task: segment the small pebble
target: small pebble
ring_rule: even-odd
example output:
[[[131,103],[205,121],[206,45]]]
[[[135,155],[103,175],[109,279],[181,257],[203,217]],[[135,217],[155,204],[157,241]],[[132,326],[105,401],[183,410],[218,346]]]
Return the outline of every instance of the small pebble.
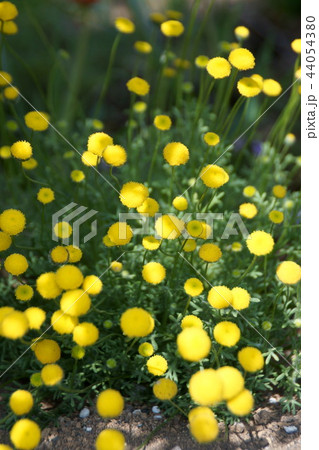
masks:
[[[157,420],[161,420],[162,418],[162,416],[157,414],[158,415],[154,415],[154,419]]]
[[[84,427],[85,431],[90,432],[92,431],[92,427],[85,427],[85,429]]]
[[[79,417],[83,419],[83,418],[87,418],[90,414],[90,410],[86,407],[85,407],[80,411],[79,416]]]
[[[284,429],[287,434],[291,434],[297,432],[298,430],[299,429],[295,426],[284,426]]]
[[[132,414],[135,415],[141,414],[142,410],[141,412],[141,409],[137,409],[133,411]]]
[[[140,427],[138,428],[142,427],[142,425],[140,422],[138,425],[137,423],[137,427]]]
[[[269,402],[270,404],[274,404],[278,403],[278,400],[276,398],[272,397],[269,398]]]
[[[152,407],[152,411],[155,415],[156,414],[160,413],[160,408],[158,406],[154,406]]]

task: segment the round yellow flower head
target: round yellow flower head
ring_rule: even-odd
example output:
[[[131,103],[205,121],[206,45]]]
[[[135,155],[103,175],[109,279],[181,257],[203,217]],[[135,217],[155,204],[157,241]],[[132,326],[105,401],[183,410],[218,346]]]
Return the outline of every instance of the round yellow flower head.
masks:
[[[49,188],[40,188],[40,189],[37,194],[37,199],[40,203],[45,204],[51,203],[55,199],[55,195],[53,190]]]
[[[175,215],[170,214],[166,215],[163,215],[158,218],[155,223],[155,228],[157,235],[164,239],[169,239],[169,240],[178,238],[181,234],[183,230],[185,225],[183,221],[179,220]]]
[[[0,227],[2,231],[10,235],[16,235],[20,233],[24,230],[26,223],[26,219],[24,214],[20,210],[12,209],[8,209],[3,211],[0,215]]]
[[[50,119],[49,115],[47,113],[43,112],[35,111],[31,111],[24,116],[25,122],[28,128],[32,129],[34,131],[43,131],[47,129],[49,127],[50,123],[49,124]]]
[[[198,407],[192,409],[189,414],[189,423],[190,431],[195,440],[201,444],[209,443],[213,441],[217,438],[219,431],[218,427],[218,423],[213,412],[209,408],[205,407]]]
[[[251,253],[257,256],[267,255],[272,251],[274,246],[274,242],[273,237],[269,233],[262,231],[255,231],[251,233],[246,242],[248,249]]]
[[[53,386],[59,383],[63,380],[64,374],[62,368],[57,364],[47,364],[42,368],[41,373],[41,378],[43,382],[46,386]]]
[[[6,145],[0,147],[0,157],[3,159],[7,159],[11,158],[11,147]]]
[[[21,164],[23,168],[27,170],[31,170],[35,169],[38,165],[38,162],[33,158],[31,158],[27,160],[22,162]]]
[[[226,308],[232,305],[233,301],[233,297],[232,292],[230,289],[225,286],[215,286],[210,289],[210,290],[208,294],[208,301],[212,307],[216,308],[217,309],[221,309]]]
[[[133,232],[130,226],[128,225],[124,222],[118,222],[110,226],[107,235],[111,241],[114,245],[125,245],[130,242],[133,236]]]
[[[178,389],[177,384],[173,381],[169,379],[165,378],[162,378],[155,382],[153,386],[153,392],[156,398],[160,399],[161,400],[170,400],[176,396]]]
[[[187,147],[183,144],[179,142],[171,142],[164,147],[163,152],[164,159],[168,162],[169,165],[173,166],[177,166],[185,164],[189,159],[189,151]]]
[[[182,23],[180,21],[176,20],[170,20],[163,22],[161,25],[161,31],[165,36],[170,37],[179,37],[184,31],[184,27]]]
[[[31,450],[37,447],[40,442],[41,438],[41,432],[40,428],[37,423],[29,419],[21,419],[15,423],[11,429],[10,434],[10,438],[14,446],[19,449],[24,450]],[[1,8],[0,10],[0,17],[1,15]],[[5,3],[10,3],[8,2],[2,2]]]
[[[0,20],[4,22],[12,20],[16,18],[18,14],[18,11],[16,7],[12,2],[7,1],[3,1],[1,2],[0,3]]]
[[[192,239],[187,239],[184,244],[182,250],[186,252],[193,252],[196,248],[196,240]]]
[[[90,346],[94,344],[98,339],[99,335],[99,331],[98,329],[94,324],[86,322],[82,322],[76,326],[75,327],[73,331],[73,340],[74,342],[82,347]]]
[[[229,76],[231,72],[231,66],[229,62],[224,58],[220,57],[216,57],[209,60],[206,66],[206,69],[210,76],[211,76],[216,79],[221,79]]]
[[[23,161],[24,160],[28,160],[32,155],[32,147],[30,143],[26,141],[16,141],[11,147],[11,154],[16,158]]]
[[[127,18],[119,17],[115,20],[114,24],[117,30],[122,33],[126,34],[130,34],[134,32],[135,30],[135,26],[133,22],[129,19]]]
[[[91,300],[87,293],[82,289],[70,289],[63,294],[60,301],[60,309],[64,312],[72,316],[78,317],[87,313],[91,306]]]
[[[209,58],[207,56],[203,55],[198,55],[195,60],[195,64],[198,68],[202,69],[206,68],[208,61],[209,63]]]
[[[82,253],[81,249],[75,246],[71,245],[67,245],[66,248],[68,252],[69,256],[69,260],[67,260],[71,263],[78,262],[81,260],[83,254]]]
[[[150,87],[149,83],[145,80],[139,77],[132,77],[126,84],[127,87],[129,91],[135,94],[140,96],[144,96],[148,94],[150,89]]]
[[[112,145],[113,143],[113,138],[107,134],[103,132],[98,132],[91,134],[88,139],[87,150],[95,155],[102,157],[103,151],[104,151],[108,145]],[[86,164],[89,165],[91,164]]]
[[[51,321],[52,328],[58,333],[62,335],[64,334],[68,334],[72,333],[76,325],[78,325],[78,318],[70,315],[66,313],[61,310],[57,310],[52,314]]]
[[[11,87],[6,87],[3,92],[5,98],[7,98],[9,100],[14,100],[19,96],[19,92],[18,88],[17,88],[13,86],[9,86]]]
[[[69,259],[69,253],[66,247],[62,246],[55,246],[50,252],[50,256],[52,261],[58,264],[61,264],[66,263]]]
[[[244,289],[239,287],[234,287],[231,292],[233,297],[232,304],[233,307],[237,310],[241,310],[249,307],[250,301],[250,295],[247,290]]]
[[[128,309],[121,315],[120,324],[123,334],[131,338],[136,337],[144,337],[148,335],[153,332],[154,326],[154,320],[150,314],[142,308],[134,307]]]
[[[28,414],[32,408],[33,406],[33,398],[31,393],[25,390],[17,390],[11,394],[9,402],[9,405],[12,411],[17,415],[21,415]]]
[[[248,219],[252,219],[253,218],[257,215],[258,211],[258,210],[254,204],[250,203],[244,203],[240,205],[239,210],[240,215]]]
[[[186,315],[181,322],[181,326],[183,330],[184,329],[194,327],[199,328],[203,328],[203,324],[201,320],[201,319],[196,316],[192,315]]]
[[[39,372],[32,374],[30,378],[30,382],[32,386],[37,387],[41,386],[43,385],[41,377],[41,373]]]
[[[276,198],[280,198],[280,199],[285,197],[287,193],[287,188],[281,185],[275,185],[272,190],[273,194]]]
[[[61,294],[62,290],[58,285],[56,281],[56,274],[53,272],[48,272],[39,276],[36,281],[36,286],[38,291],[43,298],[48,299],[53,299],[57,297]]]
[[[186,226],[186,229],[189,235],[193,237],[199,237],[203,231],[203,226],[201,222],[197,220],[193,220],[189,222],[188,222]]]
[[[242,244],[239,242],[234,242],[233,244],[232,242],[231,249],[234,252],[240,252],[242,249]]]
[[[4,71],[0,71],[0,86],[5,86],[11,83],[12,83],[12,76],[8,73]]]
[[[106,147],[106,148],[103,152],[103,158],[107,164],[112,165],[110,166],[118,167],[124,165],[127,159],[127,155],[125,150],[122,146],[118,145],[110,145]]]
[[[105,429],[98,435],[95,444],[96,450],[103,450],[107,449],[118,450],[124,450],[125,448],[125,440],[124,436],[120,431],[111,429]]]
[[[133,106],[133,110],[137,113],[143,113],[145,112],[147,108],[147,104],[146,103],[142,101],[137,101],[139,102],[135,102]]]
[[[229,61],[233,66],[239,70],[246,70],[253,69],[255,65],[255,60],[254,56],[248,49],[242,48],[238,48],[231,51],[228,58]]]
[[[64,290],[75,289],[81,285],[83,281],[83,275],[79,268],[73,265],[69,264],[59,268],[56,273],[56,282],[60,288]]]
[[[244,388],[244,379],[242,375],[239,370],[233,367],[229,366],[224,366],[217,369],[217,373],[220,377],[223,387],[223,400],[229,400],[238,395]]]
[[[112,261],[110,265],[110,269],[114,272],[117,273],[121,272],[123,268],[123,264],[121,262],[117,261]]]
[[[211,164],[206,166],[202,169],[200,173],[200,177],[205,185],[212,188],[218,188],[222,186],[229,181],[229,176],[225,170],[217,165],[213,165]]]
[[[253,78],[249,77],[244,77],[238,81],[237,86],[239,93],[243,96],[248,98],[257,96],[261,91],[261,89],[258,83]]]
[[[154,122],[153,122],[155,127],[160,130],[163,131],[169,130],[171,128],[172,122],[169,116],[165,115],[158,115],[154,118]]]
[[[239,40],[243,40],[248,38],[250,34],[250,32],[248,28],[244,26],[238,26],[234,29],[234,33],[237,39]]]
[[[203,284],[199,279],[195,278],[190,278],[185,282],[184,287],[184,289],[187,294],[193,297],[197,296],[201,294],[204,288]]]
[[[75,359],[80,360],[84,358],[86,352],[84,348],[78,345],[74,345],[76,346],[73,346],[71,352],[71,356]]]
[[[147,364],[147,368],[150,373],[156,376],[160,376],[164,374],[167,370],[168,369],[168,365],[167,360],[163,357],[159,355],[155,355],[148,359]]]
[[[78,183],[81,182],[85,179],[85,175],[83,171],[81,170],[73,170],[70,175],[72,180],[73,181]]]
[[[143,238],[142,243],[143,247],[148,250],[152,251],[156,250],[160,247],[161,241],[157,239],[153,236],[147,236]]]
[[[1,325],[0,334],[6,338],[15,340],[20,338],[24,336],[28,330],[28,321],[24,313],[17,311],[13,310],[4,315],[3,320],[2,318]]]
[[[262,323],[262,327],[265,331],[269,331],[272,327],[272,323],[268,321],[263,321]]]
[[[281,94],[282,90],[282,88],[280,84],[276,81],[272,79],[265,79],[263,82],[263,87],[262,89],[265,95],[266,94],[268,96],[275,97]]]
[[[244,348],[238,352],[238,359],[240,364],[244,369],[245,371],[250,372],[255,372],[262,369],[264,365],[264,359],[262,353],[257,348],[251,347],[246,347]]]
[[[300,39],[296,39],[291,42],[291,47],[294,52],[298,54],[302,53],[301,52],[301,39],[299,38]]]
[[[243,190],[243,195],[246,197],[250,197],[254,196],[254,195],[257,191],[255,187],[253,186],[246,186]]]
[[[99,394],[96,405],[97,411],[100,416],[104,418],[111,418],[119,416],[122,412],[124,408],[124,400],[122,396],[119,391],[112,389],[106,389]]]
[[[301,266],[296,263],[292,261],[283,261],[277,268],[276,272],[277,276],[282,283],[290,285],[291,284],[295,284],[299,282],[301,278]]]
[[[163,14],[158,12],[154,12],[150,14],[150,20],[155,23],[157,24],[161,24],[162,23],[166,20],[166,16]]]
[[[175,69],[171,67],[164,67],[163,72],[163,76],[167,78],[173,78],[175,77],[177,73],[176,69]]]
[[[17,276],[22,274],[25,273],[28,268],[28,264],[27,260],[24,256],[20,254],[15,253],[10,255],[5,259],[4,263],[4,267],[6,271],[13,275]]]
[[[179,20],[183,18],[183,13],[179,11],[169,9],[171,10],[166,10],[165,13],[167,17],[167,18],[177,20]]]
[[[45,321],[46,315],[45,311],[40,308],[36,307],[30,307],[25,310],[24,313],[26,316],[28,321],[29,329],[33,329],[38,330],[40,329],[44,321]]]
[[[2,231],[0,231],[0,251],[4,251],[11,247],[12,242],[12,239],[10,235],[9,234]]]
[[[262,76],[258,74],[252,74],[250,78],[254,80],[257,84],[262,91],[263,85],[264,80]]]
[[[193,401],[203,406],[212,406],[223,400],[223,385],[219,375],[216,370],[210,368],[208,369],[201,370],[192,375],[189,382],[189,392],[191,397]]]
[[[34,348],[34,352],[37,359],[43,364],[45,364],[54,363],[60,359],[61,355],[61,351],[59,346],[58,343],[53,340],[49,339],[44,339],[37,342],[36,343]]]
[[[217,324],[214,328],[213,333],[215,339],[219,344],[227,347],[231,347],[237,344],[239,340],[241,335],[239,327],[235,324],[231,322],[227,321],[222,321]]]
[[[278,224],[282,223],[284,219],[284,215],[281,211],[273,210],[268,214],[268,216],[272,223]]]
[[[161,264],[157,262],[149,262],[143,266],[142,272],[142,276],[145,281],[151,284],[155,285],[160,283],[164,280],[166,275],[166,271],[162,264]]]
[[[121,203],[129,208],[136,208],[142,205],[143,203],[149,195],[148,188],[142,184],[137,182],[129,182],[124,184],[120,192],[120,196],[119,196]]]
[[[227,402],[227,407],[231,413],[237,416],[244,416],[250,413],[252,409],[254,404],[254,400],[252,395],[250,391],[246,389],[243,389],[238,395]]]
[[[212,230],[211,226],[208,224],[204,222],[201,222],[202,226],[202,232],[198,237],[201,239],[207,239],[211,236]]]
[[[141,205],[137,207],[137,211],[142,215],[153,217],[158,211],[159,209],[159,204],[156,200],[149,197],[145,199]]]
[[[210,146],[216,146],[220,141],[220,136],[213,132],[207,132],[206,134],[205,132],[204,139],[205,143]]]
[[[82,288],[87,294],[92,295],[98,295],[101,291],[103,287],[103,284],[100,278],[94,275],[89,275],[85,277],[83,281]]]
[[[86,151],[82,154],[81,159],[82,163],[87,166],[93,166],[93,167],[97,166],[97,165],[99,161],[99,156],[91,152],[87,151]]]
[[[134,43],[134,47],[139,53],[148,54],[152,52],[152,48],[151,44],[145,41],[137,41]]]
[[[194,362],[202,359],[207,357],[210,351],[211,347],[211,341],[206,331],[201,328],[195,327],[187,327],[178,335],[177,340],[177,344],[178,350],[183,359]]]
[[[219,260],[222,256],[222,252],[218,246],[214,244],[206,243],[201,246],[199,250],[199,257],[203,260],[207,262],[215,262]]]
[[[141,344],[140,345],[138,348],[138,352],[141,356],[145,357],[149,357],[153,355],[154,353],[154,349],[152,345],[153,344],[147,343],[149,342],[145,342]]]
[[[179,196],[174,198],[172,203],[175,209],[182,211],[186,210],[188,206],[188,202],[186,198],[182,196]]]

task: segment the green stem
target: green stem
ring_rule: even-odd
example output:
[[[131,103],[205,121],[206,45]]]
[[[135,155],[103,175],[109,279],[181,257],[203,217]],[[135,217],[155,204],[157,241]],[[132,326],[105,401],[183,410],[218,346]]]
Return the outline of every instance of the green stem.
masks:
[[[160,139],[161,135],[159,131],[157,129],[157,138],[153,154],[149,171],[147,179],[148,186],[150,186],[150,182],[152,177],[153,171],[157,157],[158,152],[160,144]]]
[[[250,264],[247,268],[246,270],[239,279],[236,280],[237,284],[242,281],[251,270],[253,267],[256,261],[257,257],[257,255],[254,255],[254,256]]]
[[[169,402],[183,414],[184,416],[188,417],[188,414],[183,411],[177,404],[170,399]]]
[[[172,205],[173,197],[173,190],[174,182],[175,170],[175,166],[171,166],[171,175],[170,192],[169,205]]]
[[[184,314],[182,315],[186,315],[188,309],[190,304],[190,302],[192,298],[189,294],[187,301],[184,311]]]

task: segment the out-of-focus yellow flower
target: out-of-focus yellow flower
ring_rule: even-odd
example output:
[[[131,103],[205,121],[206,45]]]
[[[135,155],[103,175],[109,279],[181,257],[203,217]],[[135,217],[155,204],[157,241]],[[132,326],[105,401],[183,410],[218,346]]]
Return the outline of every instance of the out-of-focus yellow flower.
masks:
[[[122,33],[126,34],[130,34],[134,32],[135,30],[135,25],[130,19],[121,17],[117,17],[114,23],[114,24],[117,30]]]

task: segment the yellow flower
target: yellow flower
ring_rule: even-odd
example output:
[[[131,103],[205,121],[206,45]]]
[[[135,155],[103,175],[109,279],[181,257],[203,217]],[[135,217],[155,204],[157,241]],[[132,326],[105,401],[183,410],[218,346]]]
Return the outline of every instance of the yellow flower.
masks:
[[[216,370],[211,368],[207,369],[201,370],[192,375],[189,382],[189,392],[191,397],[193,401],[203,406],[212,406],[216,404],[222,400],[223,388],[222,382]]]
[[[99,156],[89,151],[86,151],[82,154],[81,159],[82,163],[87,166],[93,166],[93,167],[97,166],[97,165],[99,161]]]
[[[57,297],[61,294],[62,290],[58,285],[56,281],[56,274],[53,272],[48,272],[39,276],[36,281],[36,286],[38,291],[43,298],[48,299],[53,299]]]
[[[188,315],[184,317],[181,323],[181,324],[182,329],[191,328],[189,327],[203,328],[203,324],[201,320],[201,319],[196,316],[192,315]]]
[[[243,40],[248,38],[250,34],[250,32],[248,28],[244,26],[237,26],[234,30],[235,35],[238,40]]]
[[[38,166],[38,162],[33,158],[31,158],[27,160],[22,162],[21,164],[24,169],[28,170],[32,170]]]
[[[102,130],[104,127],[104,125],[102,121],[98,119],[93,119],[92,122],[92,127],[97,130]]]
[[[142,184],[137,182],[128,182],[123,185],[120,194],[120,199],[121,203],[129,208],[136,208],[142,205],[143,203],[149,195],[148,188]]]
[[[0,251],[4,251],[11,247],[12,242],[12,239],[10,235],[9,234],[2,231],[0,231]]]
[[[30,307],[25,310],[24,313],[26,315],[30,329],[34,329],[39,330],[41,327],[46,318],[46,314],[45,311],[40,308],[36,307]]]
[[[110,265],[110,268],[112,271],[117,273],[122,271],[123,265],[121,262],[117,261],[112,261]]]
[[[57,310],[52,314],[51,319],[51,324],[53,329],[58,333],[62,335],[63,334],[68,334],[72,333],[76,325],[78,325],[78,318],[65,313],[61,310]]]
[[[31,299],[33,297],[34,291],[32,287],[26,284],[25,284],[18,286],[15,290],[15,295],[17,299],[23,301],[27,301]]]
[[[63,294],[60,301],[60,308],[63,312],[67,313],[72,316],[78,317],[87,313],[91,306],[91,300],[87,293],[82,289],[70,289]]]
[[[264,80],[262,76],[258,74],[252,74],[250,78],[254,80],[258,85],[261,90],[262,90],[263,86],[263,84]]]
[[[209,60],[206,66],[207,71],[213,78],[217,79],[221,79],[229,76],[231,72],[231,66],[228,61],[224,58],[220,57],[216,57]]]
[[[18,11],[16,7],[12,2],[7,1],[4,1],[0,2],[0,21],[6,22],[7,21],[12,20],[16,18],[18,14]]]
[[[292,261],[283,261],[277,268],[276,272],[277,276],[282,283],[290,285],[290,284],[294,284],[299,282],[301,278],[301,266],[296,263]]]
[[[78,183],[83,181],[85,179],[85,175],[83,171],[81,170],[75,170],[71,171],[71,178],[73,181]]]
[[[249,307],[250,301],[250,295],[247,290],[244,289],[239,287],[234,287],[231,292],[233,297],[232,304],[233,307],[237,310],[241,310]]]
[[[284,143],[289,146],[293,145],[296,141],[296,137],[293,133],[289,133],[285,136]]]
[[[162,378],[155,382],[153,386],[153,392],[156,398],[160,399],[161,400],[170,400],[176,396],[178,389],[177,384],[173,381],[169,379],[165,378]]]
[[[20,160],[25,160],[29,159],[32,155],[32,147],[30,143],[26,141],[16,141],[11,147],[11,152],[14,157]]]
[[[296,39],[291,42],[291,47],[294,52],[298,54],[302,53],[301,52],[301,39]]]
[[[106,389],[99,394],[96,405],[97,411],[100,416],[104,418],[113,418],[119,416],[122,412],[124,408],[124,400],[122,396],[119,391],[112,389]]]
[[[269,219],[273,222],[273,223],[278,224],[282,223],[284,219],[284,215],[281,211],[273,210],[268,214]]]
[[[40,189],[37,194],[37,199],[40,203],[45,204],[51,203],[55,199],[55,195],[53,190],[49,188],[40,188]]]
[[[73,265],[69,264],[59,268],[56,273],[56,282],[61,289],[68,290],[78,288],[82,284],[83,280],[83,275],[79,268]]]
[[[222,252],[218,246],[214,244],[206,243],[201,246],[199,250],[199,257],[203,260],[207,262],[215,262],[219,260],[222,256]]]
[[[243,190],[243,195],[246,197],[250,197],[254,196],[254,195],[257,191],[255,187],[253,186],[246,186]]]
[[[215,286],[210,289],[210,290],[208,294],[208,301],[212,307],[216,308],[217,309],[221,309],[226,308],[232,305],[233,299],[232,291],[228,288],[225,286]]]
[[[238,81],[237,86],[239,93],[243,96],[248,98],[257,96],[261,91],[261,89],[257,82],[253,78],[249,77],[244,77]]]
[[[246,389],[244,389],[237,396],[227,402],[227,407],[232,414],[239,416],[244,416],[250,413],[252,409],[254,404],[254,400],[252,395],[250,391]]]
[[[97,437],[95,444],[96,450],[103,450],[107,449],[118,450],[124,450],[125,448],[125,440],[124,436],[120,431],[111,429],[106,429],[99,433]]]
[[[155,23],[160,24],[166,20],[166,16],[163,14],[158,12],[154,12],[150,14],[150,20]]]
[[[207,357],[211,348],[211,341],[206,331],[201,328],[195,327],[186,327],[177,337],[177,344],[178,350],[183,359],[194,362],[200,361],[202,359]]]
[[[179,37],[184,31],[184,27],[182,23],[177,20],[170,20],[163,22],[161,25],[161,30],[164,35],[168,37]]]
[[[152,48],[151,44],[145,41],[137,41],[134,43],[134,47],[139,53],[148,54],[152,52]]]
[[[40,442],[41,438],[41,432],[40,428],[37,423],[29,419],[21,419],[15,423],[11,429],[10,434],[10,438],[15,447],[22,450],[30,450],[36,448]],[[10,3],[8,2],[1,2],[4,3]],[[1,9],[0,10],[0,17],[1,15]],[[0,7],[1,8],[1,3]]]
[[[85,277],[83,281],[82,288],[87,294],[92,295],[98,295],[101,291],[103,287],[103,284],[100,278],[94,275],[89,275]]]
[[[3,159],[7,159],[11,158],[12,154],[11,156],[11,147],[9,146],[1,146],[0,149],[0,157]]]
[[[163,72],[163,76],[168,78],[172,78],[176,76],[177,72],[174,68],[168,67],[164,67]]]
[[[20,254],[15,253],[10,255],[5,259],[4,263],[4,267],[7,272],[13,275],[17,276],[23,274],[28,268],[28,264],[27,260],[24,256]]]
[[[84,358],[86,352],[84,348],[78,345],[75,345],[73,348],[72,346],[71,355],[74,359],[80,360]]]
[[[138,347],[138,351],[140,355],[144,357],[148,357],[152,356],[154,352],[154,348],[153,348],[152,344],[148,343],[149,342],[145,342],[139,345],[141,346]]]
[[[263,82],[263,87],[262,89],[264,93],[268,96],[274,97],[280,95],[282,91],[282,88],[280,84],[276,81],[272,79],[265,79]]]
[[[136,337],[144,337],[148,335],[153,332],[154,326],[154,320],[148,312],[142,308],[135,307],[127,309],[121,316],[120,324],[123,334],[131,338]]]
[[[246,70],[253,69],[255,65],[255,60],[254,55],[247,49],[243,48],[239,48],[231,51],[228,58],[229,62],[236,68],[240,70]]]
[[[20,210],[12,209],[8,209],[3,211],[0,215],[0,227],[2,231],[10,235],[16,235],[20,233],[24,230],[26,222],[25,216]]]
[[[235,324],[231,322],[227,321],[222,321],[217,324],[214,328],[213,333],[215,339],[219,344],[227,347],[231,347],[237,344],[240,338],[241,333],[239,327]]]
[[[179,142],[171,142],[164,147],[163,152],[164,159],[172,166],[177,166],[185,164],[189,159],[189,151],[187,147],[183,144]]]
[[[191,64],[188,60],[180,58],[176,58],[174,61],[174,64],[177,68],[186,70],[186,69],[190,68]]]
[[[233,252],[240,252],[242,249],[242,244],[239,242],[234,242],[233,244],[232,242],[231,248]]]
[[[242,203],[239,208],[239,212],[241,216],[247,218],[247,219],[251,219],[257,215],[258,211],[258,210],[254,204],[250,203]]]
[[[143,247],[148,250],[152,251],[156,250],[160,247],[161,241],[152,236],[147,236],[143,238],[142,243]]]
[[[135,102],[133,106],[133,110],[137,113],[141,113],[145,112],[147,108],[147,104],[146,103],[142,101],[137,101],[139,102]]]
[[[130,242],[133,236],[133,233],[131,227],[124,222],[118,222],[110,226],[107,235],[113,244],[118,245],[125,245]]]
[[[178,238],[181,234],[184,228],[184,222],[180,220],[174,215],[169,214],[167,215],[163,215],[158,218],[155,223],[155,228],[156,232],[160,237],[165,239],[169,239],[169,240]]]
[[[202,226],[202,232],[198,237],[201,239],[207,239],[211,236],[212,230],[212,228],[207,223],[203,222],[201,222]]]
[[[58,344],[58,343],[53,340],[49,339],[42,339],[44,340],[40,340],[35,344],[34,351],[36,358],[43,364],[54,363],[60,359],[61,355],[61,350]]]
[[[198,68],[202,69],[206,68],[208,61],[209,63],[209,58],[207,56],[203,55],[198,55],[195,60],[195,64]]]
[[[12,76],[8,73],[4,71],[0,71],[0,86],[5,86],[11,83],[12,83]]]
[[[195,440],[201,444],[208,443],[213,441],[217,438],[219,430],[218,427],[218,423],[215,417],[213,412],[207,407],[198,407],[192,409],[189,414],[189,421],[190,431]]]
[[[171,19],[178,20],[182,19],[183,15],[183,13],[179,11],[173,10],[167,10],[165,11],[167,18]]]
[[[75,246],[71,245],[67,245],[66,248],[69,254],[69,262],[73,263],[76,262],[80,261],[82,257],[82,253],[81,249]]]
[[[7,98],[9,100],[14,100],[19,96],[19,92],[18,88],[17,88],[13,86],[9,86],[11,87],[6,87],[3,92],[5,98]]]
[[[137,207],[137,211],[142,215],[153,217],[158,211],[159,209],[159,204],[156,200],[149,197],[145,199],[141,205]]]
[[[164,374],[167,371],[168,367],[167,360],[163,357],[159,355],[155,355],[148,359],[147,364],[147,368],[150,373],[156,376],[160,376]]]
[[[118,145],[111,145],[107,146],[103,153],[103,158],[107,164],[111,165],[112,166],[118,167],[124,164],[126,164],[125,163],[127,159],[127,155],[125,150],[122,146]]]
[[[149,93],[150,87],[149,83],[143,79],[139,77],[133,77],[128,81],[126,85],[129,91],[138,95],[143,96],[147,95]]]
[[[264,365],[264,358],[261,352],[257,348],[251,347],[246,347],[244,348],[238,352],[238,359],[240,364],[244,369],[245,371],[250,372],[255,372],[262,369]]]
[[[42,381],[40,372],[38,372],[33,374],[32,374],[30,378],[30,382],[32,386],[37,387],[42,386]]]
[[[278,198],[284,198],[286,196],[287,192],[287,188],[281,185],[277,185],[273,187],[272,191],[274,196]]]
[[[269,254],[273,249],[274,245],[274,241],[271,235],[270,234],[263,231],[254,231],[248,238],[246,241],[247,246],[250,252],[251,253],[257,256],[260,256]]]
[[[196,248],[196,241],[193,239],[187,239],[184,244],[182,250],[186,252],[193,252]]]
[[[28,414],[32,408],[33,406],[33,398],[31,393],[25,390],[17,390],[11,394],[9,402],[9,405],[12,411],[17,415],[21,415]]]
[[[73,331],[73,340],[74,342],[82,347],[84,347],[92,345],[98,340],[99,335],[99,331],[97,327],[91,323],[86,322],[82,322],[76,326],[75,327]]]
[[[122,33],[126,34],[130,34],[134,32],[135,30],[135,26],[133,22],[129,19],[128,18],[118,17],[116,19],[114,24],[117,30]]]
[[[156,262],[149,262],[143,266],[142,272],[142,276],[145,281],[151,284],[155,285],[160,283],[164,280],[166,275],[166,271],[164,267],[160,263]]]
[[[262,328],[267,331],[269,331],[272,327],[272,326],[271,322],[267,321],[263,321],[265,322],[262,322]]]
[[[28,322],[26,317],[23,312],[13,310],[4,316],[1,322],[0,334],[5,337],[9,339],[17,339],[23,337],[28,330]]]
[[[31,111],[24,116],[25,122],[28,128],[29,128],[35,131],[42,131],[46,130],[49,126],[50,117],[47,113],[38,111]]]
[[[218,188],[220,187],[229,181],[229,176],[225,170],[217,165],[213,165],[211,164],[206,166],[202,169],[200,173],[200,177],[205,185],[212,188]]]
[[[41,378],[43,382],[46,386],[53,386],[59,383],[63,379],[64,375],[62,368],[57,364],[47,364],[42,368],[41,373]]]
[[[66,263],[69,259],[69,253],[66,247],[62,246],[55,246],[50,252],[50,256],[53,262],[60,264]]]
[[[102,156],[103,152],[108,145],[112,145],[113,143],[113,138],[107,134],[103,132],[98,132],[91,134],[88,139],[87,147],[88,151],[98,156]],[[91,164],[86,164],[89,165]]]
[[[165,115],[157,115],[154,119],[154,124],[157,129],[164,131],[168,130],[171,128],[172,122],[169,116]]]
[[[195,278],[190,278],[185,282],[184,287],[184,289],[187,294],[193,297],[197,296],[201,294],[204,288],[203,284],[199,279]]]
[[[244,379],[242,375],[239,370],[233,367],[229,366],[224,366],[217,369],[217,373],[220,377],[223,387],[223,400],[229,400],[238,395],[244,388]]]
[[[216,146],[220,141],[220,136],[213,132],[207,132],[206,134],[205,132],[204,139],[205,143],[210,146]]]
[[[182,211],[186,210],[188,206],[188,202],[186,198],[182,196],[179,196],[174,198],[172,203],[175,208],[180,211]]]

